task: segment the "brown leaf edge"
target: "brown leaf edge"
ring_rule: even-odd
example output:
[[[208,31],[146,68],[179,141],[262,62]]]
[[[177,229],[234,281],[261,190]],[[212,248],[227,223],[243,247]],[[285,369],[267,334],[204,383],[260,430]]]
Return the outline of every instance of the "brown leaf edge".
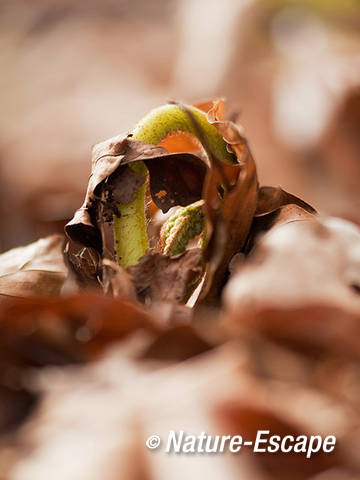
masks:
[[[271,229],[283,224],[298,221],[304,221],[316,218],[317,213],[311,213],[307,208],[307,210],[294,203],[290,203],[281,206],[275,210],[274,210],[269,213],[259,216],[254,216],[253,222],[245,245],[242,252],[247,255],[251,253],[253,249],[262,235]]]
[[[284,190],[279,186],[275,187],[269,186],[262,186],[259,190],[258,200],[256,209],[249,235],[243,250],[246,255],[250,253],[262,234],[278,225],[295,221],[303,221],[317,216],[317,211],[309,204],[298,197]]]
[[[241,127],[230,121],[225,121],[225,103],[222,98],[197,104],[197,107],[207,112],[209,122],[213,124],[222,135],[228,145],[228,150],[236,155],[238,164],[233,166],[225,165],[215,158],[211,158],[211,167],[205,180],[203,195],[207,220],[208,244],[206,255],[207,269],[202,291],[199,297],[198,304],[208,303],[212,304],[220,303],[221,291],[227,276],[231,259],[240,252],[247,254],[257,238],[258,234],[280,223],[308,218],[317,214],[316,210],[309,204],[298,197],[284,190],[280,187],[264,186],[259,187],[257,179],[256,166],[247,141]],[[222,187],[227,191],[224,198],[219,197],[219,191]]]
[[[275,187],[271,186],[262,186],[259,190],[258,199],[255,213],[255,217],[264,215],[269,214],[278,209],[282,206],[289,204],[297,205],[306,211],[312,214],[317,214],[316,210],[309,204],[298,197],[284,190],[279,186]]]
[[[209,120],[223,137],[227,144],[228,151],[234,154],[235,163],[231,165],[225,164],[213,156],[210,157],[211,166],[205,179],[203,194],[207,226],[207,238],[208,242],[205,254],[205,259],[207,263],[203,288],[198,301],[198,305],[206,303],[214,304],[219,302],[221,291],[225,281],[229,264],[233,256],[242,249],[248,236],[256,208],[258,195],[258,183],[255,163],[246,139],[240,127],[234,123],[224,119],[225,102],[221,99],[213,101],[212,106],[207,115]]]

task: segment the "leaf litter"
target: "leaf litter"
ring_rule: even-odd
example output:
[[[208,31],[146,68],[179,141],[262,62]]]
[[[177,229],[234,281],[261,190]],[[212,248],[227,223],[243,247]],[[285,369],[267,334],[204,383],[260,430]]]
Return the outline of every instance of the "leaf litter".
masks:
[[[67,243],[64,251],[62,237],[51,237],[0,255],[0,292],[4,299],[0,305],[0,403],[0,478],[6,480],[149,478],[182,478],[285,480],[347,480],[359,478],[360,417],[359,333],[360,317],[360,229],[349,222],[319,216],[309,204],[279,187],[260,186],[253,155],[241,128],[225,119],[222,99],[198,105],[222,135],[237,162],[226,166],[216,158],[205,159],[195,148],[186,153],[189,143],[178,138],[157,148],[121,135],[94,147],[92,171],[84,203],[66,227]],[[204,250],[190,245],[183,254],[172,258],[161,253],[156,245],[135,266],[125,270],[115,263],[110,241],[103,235],[111,223],[111,215],[99,218],[105,191],[110,202],[129,202],[140,185],[140,179],[127,165],[142,159],[149,169],[149,195],[157,208],[163,211],[204,199],[207,243]],[[278,434],[332,434],[338,438],[335,455],[318,454],[309,461],[304,455],[267,455],[165,456],[145,449],[146,438],[155,432],[165,439],[170,429],[185,430],[189,433],[238,434],[252,438],[256,430],[265,427]],[[194,308],[184,305],[197,285],[197,302]]]

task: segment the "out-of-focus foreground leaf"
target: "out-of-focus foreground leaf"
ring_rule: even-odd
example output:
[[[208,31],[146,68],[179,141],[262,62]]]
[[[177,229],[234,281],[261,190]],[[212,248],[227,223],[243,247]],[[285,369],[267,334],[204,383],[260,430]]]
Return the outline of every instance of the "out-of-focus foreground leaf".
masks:
[[[359,311],[360,307],[359,287],[360,283],[360,229],[355,225],[340,219],[322,219],[309,215],[298,206],[296,212],[292,211],[290,219],[286,217],[266,233],[255,246],[250,257],[233,275],[225,289],[225,302],[230,311],[249,311],[266,306],[302,306],[314,302],[325,305],[339,307],[354,312]],[[300,209],[301,217],[297,216]]]
[[[119,341],[139,329],[155,334],[159,329],[151,315],[140,307],[130,302],[92,294],[59,299],[54,297],[34,297],[26,299],[5,300],[0,307],[0,402],[1,406],[0,423],[0,434],[21,420],[38,398],[39,393],[31,380],[34,369],[51,365],[62,365],[84,363],[99,356],[110,343]]]
[[[196,318],[196,330],[188,324],[158,329],[135,329],[98,359],[88,365],[52,370],[33,371],[33,381],[41,395],[36,413],[12,434],[11,443],[0,449],[0,464],[4,479],[25,480],[53,478],[74,480],[103,478],[107,480],[120,477],[128,480],[140,478],[172,479],[198,478],[235,480],[240,477],[246,480],[317,480],[321,478],[347,479],[360,474],[357,452],[360,444],[359,430],[360,422],[358,409],[359,393],[358,359],[347,348],[334,350],[331,345],[354,332],[335,330],[330,342],[320,355],[313,355],[313,341],[305,335],[297,336],[298,344],[294,349],[291,331],[284,328],[280,344],[263,325],[272,321],[269,315],[262,322],[248,322],[247,329],[235,328],[234,317],[217,318],[212,326],[213,343],[208,341],[209,319]],[[253,454],[244,448],[238,454],[196,455],[169,455],[163,451],[170,430],[185,430],[186,434],[239,435],[250,441],[258,429],[269,429],[274,434],[298,434],[333,435],[337,437],[336,451],[333,455],[316,454],[309,460],[304,452],[297,455],[275,454]],[[117,323],[128,325],[119,302],[99,297],[99,304],[86,297],[68,300],[68,305],[92,318],[96,309],[106,328],[105,311],[118,312]],[[158,451],[149,451],[145,445],[146,439],[155,432],[162,438],[162,448]],[[289,309],[282,319],[291,325],[296,319]],[[308,321],[316,322],[317,310],[305,312]],[[298,330],[305,332],[308,326],[303,322],[297,322]],[[64,308],[54,302],[55,310]],[[322,321],[325,333],[326,317]]]

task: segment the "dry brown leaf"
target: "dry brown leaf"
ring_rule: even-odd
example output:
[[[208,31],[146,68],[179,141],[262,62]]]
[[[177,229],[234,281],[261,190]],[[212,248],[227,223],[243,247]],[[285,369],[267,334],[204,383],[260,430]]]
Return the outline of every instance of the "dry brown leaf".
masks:
[[[259,333],[267,338],[303,352],[309,353],[313,356],[322,356],[326,353],[333,356],[340,355],[360,361],[360,314],[351,313],[338,308],[325,305],[310,304],[293,308],[269,307],[252,311],[245,314],[239,310],[237,315],[232,315],[230,320],[231,328],[245,328]]]
[[[258,187],[256,167],[246,140],[239,127],[232,122],[220,120],[223,118],[224,101],[218,101],[213,103],[213,107],[208,114],[208,119],[217,129],[227,143],[229,151],[236,155],[237,163],[233,165],[224,165],[219,159],[211,158],[211,167],[206,177],[203,192],[207,223],[208,245],[204,256],[208,262],[203,290],[200,299],[201,303],[215,303],[219,301],[220,295],[231,258],[242,249],[248,236],[255,211],[257,202]],[[219,194],[224,189],[224,195]]]
[[[110,294],[116,298],[125,298],[131,300],[136,301],[136,295],[135,286],[133,282],[130,274],[123,268],[119,265],[113,261],[106,258],[102,260],[102,264],[103,268],[102,273],[104,289],[104,293]]]
[[[271,213],[276,210],[282,206],[289,204],[297,205],[306,211],[310,213],[315,214],[316,210],[310,205],[299,198],[282,189],[280,186],[276,187],[268,186],[263,186],[259,189],[257,205],[256,209],[255,216],[259,216]]]
[[[185,303],[200,280],[203,272],[202,252],[199,248],[188,249],[184,254],[174,257],[169,257],[163,254],[156,252],[150,252],[141,258],[137,264],[128,268],[129,273],[131,274],[139,297],[143,302],[166,302]]]
[[[69,276],[64,286],[65,293],[74,294],[78,292],[78,290],[101,290],[102,264],[102,260],[99,251],[94,248],[85,246],[75,241],[68,241],[64,250],[64,259],[67,264],[69,272]]]
[[[235,391],[238,378],[236,366],[240,364],[239,356],[231,357],[230,352],[219,352],[209,358],[206,354],[189,361],[167,368],[155,367],[153,362],[134,362],[120,351],[115,352],[96,364],[57,376],[44,371],[41,384],[45,390],[44,399],[35,418],[18,433],[17,458],[11,469],[12,478],[26,480],[48,478],[50,470],[53,479],[86,480],[122,478],[129,480],[148,478],[180,480],[186,478],[198,478],[235,480],[241,471],[243,479],[248,480],[255,478],[241,468],[244,462],[247,470],[252,471],[243,457],[239,458],[240,470],[224,455],[168,455],[161,451],[148,451],[144,443],[150,435],[155,433],[161,436],[163,444],[170,429],[180,430],[186,428],[189,434],[198,434],[202,431],[213,432],[210,406]],[[31,453],[25,457],[20,452],[20,446]],[[75,457],[76,461],[63,462],[64,455],[70,459]],[[167,361],[161,366],[168,366]]]
[[[142,478],[169,479],[198,478],[235,480],[240,477],[246,480],[306,480],[317,471],[324,475],[336,465],[344,472],[352,471],[359,476],[360,466],[357,460],[360,438],[356,432],[360,425],[358,409],[360,377],[356,373],[358,366],[353,355],[344,344],[343,355],[349,363],[337,380],[334,350],[325,349],[315,358],[306,351],[299,354],[288,349],[292,335],[291,329],[284,328],[283,346],[275,345],[262,336],[258,336],[260,322],[255,323],[251,337],[239,329],[221,335],[225,345],[214,347],[205,340],[208,329],[208,322],[198,322],[196,330],[187,324],[161,329],[150,327],[146,319],[143,327],[138,328],[137,317],[122,318],[124,303],[101,296],[82,295],[65,301],[53,300],[53,310],[48,299],[42,307],[25,300],[17,305],[10,318],[8,313],[3,317],[13,329],[15,344],[22,338],[28,345],[28,352],[35,351],[27,360],[31,365],[42,350],[37,347],[36,338],[41,332],[24,336],[22,330],[31,320],[30,311],[38,320],[38,328],[61,321],[68,332],[79,326],[101,324],[111,337],[124,340],[99,359],[87,365],[38,371],[35,378],[42,399],[30,421],[19,427],[11,444],[0,450],[1,471],[10,471],[11,478],[24,480],[54,478],[111,480],[120,476],[128,480]],[[246,440],[253,440],[256,430],[268,429],[274,434],[311,433],[323,436],[333,434],[338,438],[335,455],[316,454],[309,460],[300,455],[267,455],[253,454],[245,446],[238,454],[196,455],[174,455],[165,453],[166,440],[170,430],[183,431],[190,435],[198,435],[203,431],[210,435],[239,434]],[[145,445],[146,439],[153,434],[159,434],[163,443],[158,451],[148,451]],[[59,317],[55,322],[48,315],[52,311]],[[351,331],[345,328],[344,335],[353,335]],[[82,349],[87,359],[88,346]],[[349,409],[349,395],[354,397]],[[313,381],[317,376],[323,383]],[[334,340],[330,335],[328,346]],[[69,462],[62,461],[65,454]],[[328,388],[335,383],[335,389]]]
[[[93,359],[103,352],[110,343],[124,338],[134,331],[140,329],[155,333],[158,329],[152,315],[137,303],[122,299],[116,299],[98,294],[89,293],[65,298],[45,298],[36,297],[25,299],[8,300],[0,306],[0,343],[3,342],[0,351],[0,360],[12,364],[23,364],[39,366],[50,364],[63,364]]]
[[[355,312],[360,311],[360,297],[358,292],[360,283],[360,229],[355,225],[339,219],[313,217],[306,220],[290,222],[276,226],[263,236],[254,249],[253,253],[245,263],[234,274],[226,287],[224,299],[228,309],[236,314],[239,310],[250,311],[265,307],[291,307],[318,304],[332,306]]]
[[[64,262],[62,254],[64,238],[60,235],[54,235],[39,240],[24,247],[19,247],[11,250],[0,255],[0,302],[8,297],[28,297],[34,295],[58,295],[67,276],[67,269]]]
[[[42,388],[44,399],[32,420],[20,430],[11,449],[13,462],[11,470],[12,478],[25,480],[49,478],[86,479],[102,478],[109,480],[120,476],[129,480],[140,478],[173,479],[198,478],[235,480],[240,477],[246,480],[306,480],[315,472],[325,472],[336,463],[342,469],[360,473],[356,463],[357,448],[345,451],[344,439],[359,423],[355,412],[350,413],[352,423],[346,419],[347,406],[327,393],[316,391],[296,376],[297,382],[262,378],[252,372],[258,352],[251,353],[247,343],[243,342],[240,349],[238,344],[228,344],[181,363],[173,363],[135,359],[119,347],[100,361],[81,368],[58,372],[46,371],[40,374],[38,381]],[[339,444],[334,455],[315,454],[310,460],[300,455],[267,455],[253,454],[246,446],[236,455],[225,454],[207,455],[166,454],[164,450],[169,430],[185,431],[187,435],[198,435],[202,432],[212,435],[239,434],[246,440],[252,440],[258,429],[269,429],[272,434],[289,434],[307,432],[323,435],[332,434],[337,436]],[[146,450],[145,440],[156,432],[163,440],[159,451]],[[274,349],[264,341],[261,345],[263,357],[270,359]],[[76,452],[76,461],[63,462],[64,455],[73,458]],[[353,437],[354,447],[359,446],[359,438]],[[288,357],[278,354],[278,361]]]
[[[304,221],[313,219],[315,214],[311,213],[307,210],[304,209],[297,204],[285,204],[270,213],[267,213],[260,216],[254,216],[250,232],[244,249],[244,253],[249,254],[260,237],[269,230],[279,225],[296,221]]]
[[[129,137],[115,137],[96,146],[93,151],[92,170],[85,202],[65,228],[71,240],[68,250],[68,258],[82,285],[92,286],[100,281],[103,274],[100,259],[96,257],[96,252],[100,257],[116,261],[112,224],[116,204],[129,202],[144,180],[129,168],[128,164],[140,160],[145,161],[149,171],[151,193],[153,202],[165,212],[174,205],[187,205],[202,197],[204,199],[207,230],[207,246],[204,253],[205,266],[205,277],[198,303],[218,303],[229,271],[229,265],[234,255],[242,251],[248,253],[258,233],[278,223],[287,221],[294,216],[298,219],[301,215],[299,211],[315,213],[311,206],[280,188],[262,187],[259,191],[255,163],[241,128],[232,122],[225,120],[225,102],[221,99],[196,105],[207,113],[208,119],[224,138],[229,152],[233,153],[235,164],[228,165],[210,155],[208,168],[200,156],[189,153],[169,153],[164,148],[133,140]],[[131,270],[139,292],[149,292],[139,297],[151,296],[152,300],[183,301],[192,285],[184,288],[184,279],[192,282],[194,278],[193,265],[184,273],[181,285],[177,290],[169,276],[169,267],[175,273],[176,265],[168,261],[166,277],[169,283],[157,291],[145,277],[149,277],[149,264],[150,255]],[[186,147],[195,152],[195,144],[186,136],[176,135],[167,139],[165,143],[169,149],[183,151]],[[203,138],[191,111],[184,107],[206,150],[206,138]],[[95,255],[85,251],[94,248]],[[283,206],[292,203],[292,210]],[[117,278],[112,268],[112,279]],[[181,267],[186,269],[184,260]],[[74,242],[79,242],[75,249]]]
[[[108,297],[89,294],[66,298],[40,297],[28,299],[7,299],[0,306],[0,435],[18,427],[30,413],[39,400],[38,391],[32,380],[34,369],[51,365],[60,366],[81,363],[97,358],[112,343],[124,339],[137,330],[147,331],[150,337],[156,335],[159,330],[150,314],[131,302],[115,300]]]

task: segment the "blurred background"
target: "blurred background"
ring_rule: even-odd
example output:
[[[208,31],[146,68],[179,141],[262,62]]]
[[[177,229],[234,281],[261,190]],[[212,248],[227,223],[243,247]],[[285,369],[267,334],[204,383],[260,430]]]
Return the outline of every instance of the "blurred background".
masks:
[[[55,231],[62,231],[63,226],[82,202],[90,170],[91,148],[95,143],[122,132],[127,132],[148,110],[171,99],[190,103],[216,96],[227,98],[229,115],[239,113],[256,160],[261,184],[279,185],[309,202],[322,213],[341,216],[360,222],[360,4],[359,0],[130,0],[89,0],[85,2],[66,0],[1,0],[0,5],[1,70],[0,81],[1,113],[0,122],[0,251],[26,243]]]

